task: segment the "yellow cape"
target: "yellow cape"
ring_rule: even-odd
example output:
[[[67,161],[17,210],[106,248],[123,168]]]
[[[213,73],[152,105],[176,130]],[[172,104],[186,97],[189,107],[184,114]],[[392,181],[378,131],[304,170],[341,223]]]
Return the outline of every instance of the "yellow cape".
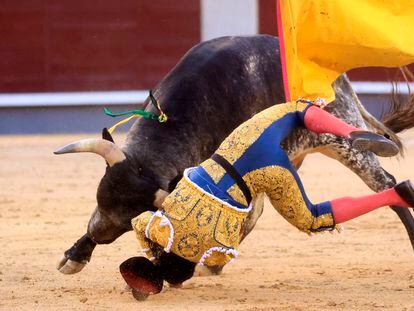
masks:
[[[396,67],[414,62],[414,0],[278,0],[278,23],[281,48],[286,100],[295,100],[301,97],[315,101],[318,97],[325,98],[327,103],[331,102],[335,97],[331,84],[340,74],[353,68],[373,66]]]

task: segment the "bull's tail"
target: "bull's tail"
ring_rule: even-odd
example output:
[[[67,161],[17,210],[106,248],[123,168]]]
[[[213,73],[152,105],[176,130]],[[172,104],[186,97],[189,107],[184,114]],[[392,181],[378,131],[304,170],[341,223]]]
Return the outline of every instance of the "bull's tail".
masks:
[[[410,81],[414,81],[414,74],[406,67],[401,67],[400,70],[402,75],[407,83],[409,92],[408,96],[402,96],[398,92],[396,84],[393,84],[389,110],[381,116],[381,122],[376,119],[364,108],[360,102],[358,102],[358,107],[365,121],[377,131],[390,137],[399,147],[401,155],[403,155],[403,145],[396,133],[399,133],[403,131],[414,127],[414,95],[412,95],[409,84]]]
[[[403,99],[395,93],[393,93],[390,104],[390,110],[381,118],[383,123],[396,133],[402,132],[404,130],[414,127],[414,96],[410,95],[408,101]]]
[[[414,95],[412,95],[408,81],[414,81],[414,74],[406,67],[401,67],[400,69],[402,74],[404,78],[407,83],[409,92],[408,97],[399,95],[395,84],[393,85],[393,89],[390,104],[390,108],[388,112],[382,117],[382,121],[390,128],[395,132],[398,133],[404,130],[414,127]]]

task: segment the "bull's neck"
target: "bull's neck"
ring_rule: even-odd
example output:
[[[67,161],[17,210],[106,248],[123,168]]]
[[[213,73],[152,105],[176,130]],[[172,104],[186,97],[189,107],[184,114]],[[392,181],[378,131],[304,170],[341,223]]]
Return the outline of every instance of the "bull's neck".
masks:
[[[135,143],[131,144],[131,142],[123,148],[124,152],[128,155],[131,164],[138,168],[143,166],[147,169],[151,170],[157,179],[162,189],[167,190],[170,182],[179,175],[181,175],[186,166],[183,167],[183,163],[169,152],[161,152],[161,150],[154,150],[155,148],[149,146],[150,142],[137,139],[136,138]],[[179,157],[186,158],[186,154]]]

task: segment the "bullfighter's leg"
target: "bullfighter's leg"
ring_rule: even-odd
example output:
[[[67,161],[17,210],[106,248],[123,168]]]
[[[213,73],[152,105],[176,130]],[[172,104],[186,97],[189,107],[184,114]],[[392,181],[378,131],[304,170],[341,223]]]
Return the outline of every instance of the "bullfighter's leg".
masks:
[[[321,151],[325,155],[340,162],[360,177],[367,185],[371,189],[376,192],[382,191],[395,186],[396,182],[395,178],[385,170],[381,166],[376,156],[369,152],[352,149],[350,145],[344,140],[335,141],[333,138],[329,145]],[[414,248],[414,219],[409,209],[398,206],[391,206],[392,210],[398,215],[405,227],[411,242],[412,247]]]
[[[366,196],[349,198],[349,197],[341,198],[317,204],[312,204],[307,197],[301,182],[297,173],[292,166],[286,165],[285,167],[281,167],[268,175],[274,175],[268,180],[269,185],[273,182],[267,193],[273,205],[284,218],[300,230],[308,233],[322,231],[334,228],[336,224],[342,223],[367,213],[377,208],[389,205],[397,205],[405,207],[409,207],[414,205],[414,189],[412,184],[408,181],[399,184],[395,187],[384,191]]]
[[[394,187],[380,192],[364,196],[356,197],[346,197],[335,199],[330,201],[334,218],[336,223],[342,223],[370,212],[378,208],[390,205],[395,205],[408,208],[414,206],[414,188],[410,181],[405,181],[398,184]]]
[[[381,135],[375,133],[360,129],[341,120],[331,114],[316,106],[311,106],[304,112],[303,121],[304,125],[309,131],[320,134],[327,133],[333,134],[337,136],[344,137],[350,140],[353,147],[362,150],[369,150],[380,156],[394,156],[399,153],[399,148],[395,143]]]

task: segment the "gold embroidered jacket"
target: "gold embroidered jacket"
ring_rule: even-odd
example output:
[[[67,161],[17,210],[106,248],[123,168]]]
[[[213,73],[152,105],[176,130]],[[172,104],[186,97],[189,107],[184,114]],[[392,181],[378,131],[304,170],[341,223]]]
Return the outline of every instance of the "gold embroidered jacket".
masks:
[[[163,209],[156,212],[145,212],[131,221],[142,247],[147,251],[148,256],[153,256],[148,248],[148,239],[164,247],[167,252],[171,251],[180,256],[193,262],[209,265],[223,265],[238,255],[235,249],[239,245],[241,229],[251,207],[239,185],[222,166],[210,158],[194,168],[187,169],[176,189],[168,196],[163,204]],[[293,129],[303,125],[304,112],[311,105],[294,102],[271,107],[259,113],[238,127],[221,144],[216,153],[223,158],[239,173],[253,198],[260,193],[266,193],[276,210],[289,222],[304,232],[313,232],[335,228],[330,203],[312,204],[307,197],[297,174],[280,144]]]

